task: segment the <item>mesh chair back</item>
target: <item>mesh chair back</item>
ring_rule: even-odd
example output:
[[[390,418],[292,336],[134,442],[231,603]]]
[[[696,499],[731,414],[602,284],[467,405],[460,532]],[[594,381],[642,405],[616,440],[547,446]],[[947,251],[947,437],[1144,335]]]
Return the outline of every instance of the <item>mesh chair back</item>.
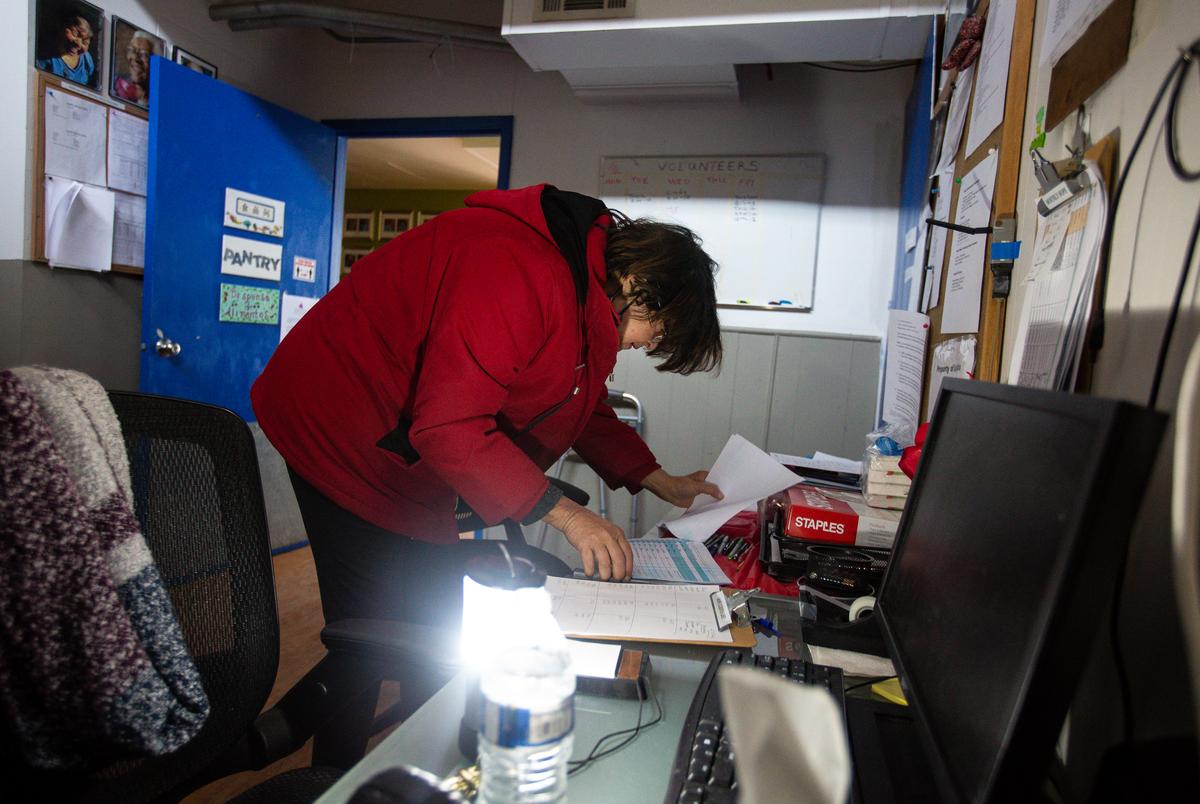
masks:
[[[191,401],[135,393],[111,392],[110,397],[119,419],[130,460],[135,512],[167,589],[210,702],[210,715],[200,733],[182,749],[165,757],[117,761],[81,779],[35,774],[25,781],[81,801],[150,801],[197,774],[245,735],[265,703],[277,672],[279,634],[265,510],[253,437],[244,421],[229,410]]]

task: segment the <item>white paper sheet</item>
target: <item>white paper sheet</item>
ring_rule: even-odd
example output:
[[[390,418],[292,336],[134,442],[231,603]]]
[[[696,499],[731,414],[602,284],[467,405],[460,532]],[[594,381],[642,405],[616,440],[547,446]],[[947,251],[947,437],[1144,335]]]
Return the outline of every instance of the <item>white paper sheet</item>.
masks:
[[[148,134],[148,121],[114,109],[109,109],[108,149],[108,186],[112,189],[145,196],[147,192]]]
[[[947,114],[947,121],[943,136],[942,147],[935,173],[940,173],[953,166],[957,157],[967,112],[975,69],[975,64],[966,70],[959,73],[955,81]]]
[[[280,341],[282,341],[301,318],[317,303],[319,299],[291,294],[284,292],[281,299],[280,324]]]
[[[792,683],[752,667],[723,667],[716,679],[723,701],[737,701],[739,705],[726,708],[726,729],[733,747],[738,785],[736,800],[745,804],[772,804],[783,801],[802,802],[806,804],[842,804],[851,800],[852,765],[843,714],[835,699],[817,687]]]
[[[1046,217],[1038,217],[1038,227],[1031,266],[1023,283],[1031,284],[1037,281],[1059,261],[1070,215],[1063,207],[1059,207]]]
[[[1073,387],[1090,312],[1102,237],[1108,212],[1103,182],[1094,162],[1086,162],[1091,185],[1068,202],[1054,210],[1046,223],[1050,224],[1057,215],[1064,221],[1061,246],[1053,257],[1046,257],[1041,272],[1027,288],[1014,344],[1010,381],[1022,386],[1064,390]]]
[[[732,643],[732,633],[718,630],[709,596],[720,588],[714,585],[654,584],[616,583],[552,577],[546,579],[545,587],[551,598],[553,616],[567,636]]]
[[[222,236],[221,253],[221,273],[271,281],[279,281],[281,277],[282,251],[281,245],[226,234]]]
[[[927,267],[925,271],[925,277],[923,285],[921,304],[919,310],[923,313],[928,313],[931,306],[931,297],[934,281],[934,268]]]
[[[979,70],[968,128],[965,157],[969,157],[1003,120],[1016,6],[1016,0],[992,0],[988,13],[980,57],[978,62]]]
[[[44,125],[45,155],[45,174],[101,186],[106,186],[106,119],[105,106],[47,87],[46,92]]]
[[[144,250],[146,211],[146,199],[142,196],[118,192],[114,194],[114,225],[112,262],[116,264],[137,267],[144,267]]]
[[[48,262],[55,267],[65,267],[96,271],[107,271],[111,269],[113,249],[114,211],[114,194],[109,190],[73,181],[47,176],[45,180],[45,249]]]
[[[703,541],[740,510],[759,500],[798,482],[796,475],[770,456],[738,434],[733,434],[726,443],[708,475],[708,480],[718,486],[725,496],[719,501],[707,495],[698,495],[689,509],[673,519],[664,520],[663,524],[678,538]]]
[[[971,333],[978,331],[983,275],[985,269],[987,236],[983,234],[974,235],[952,232],[945,304],[941,326],[942,334]],[[963,178],[959,191],[959,199],[954,222],[968,227],[985,227],[990,223],[997,159],[995,153],[991,153]]]
[[[896,426],[908,426],[914,433],[920,420],[920,401],[923,388],[924,360],[929,328],[929,318],[923,314],[900,310],[890,310],[886,346],[886,360],[884,376],[882,416],[883,421]]]
[[[731,581],[714,559],[702,542],[673,539],[648,538],[630,540],[634,561],[633,580],[646,580],[677,583],[698,583],[728,585]]]
[[[612,679],[616,677],[618,663],[622,647],[618,644],[587,642],[576,640],[567,640],[568,652],[575,675],[597,678]]]
[[[932,281],[926,310],[937,306],[941,300],[941,281],[949,230],[939,226],[933,226],[929,236],[929,251],[928,264],[933,268]],[[936,196],[933,216],[936,220],[945,221],[949,220],[954,184],[954,175],[956,164],[953,160],[946,169],[938,173],[938,192]]]
[[[1092,22],[1111,4],[1112,0],[1047,0],[1046,18],[1039,61],[1043,65],[1055,63],[1078,39]]]
[[[940,342],[934,347],[931,364],[926,412],[927,419],[931,416],[943,380],[948,377],[973,378],[975,369],[976,336],[968,335]]]

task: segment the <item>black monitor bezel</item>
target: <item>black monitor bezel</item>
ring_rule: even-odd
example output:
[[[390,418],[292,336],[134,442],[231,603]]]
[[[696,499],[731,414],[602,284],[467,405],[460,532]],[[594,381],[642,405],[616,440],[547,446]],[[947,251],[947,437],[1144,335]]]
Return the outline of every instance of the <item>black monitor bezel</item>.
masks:
[[[1082,419],[1094,425],[1098,436],[1086,494],[1063,531],[1067,536],[1056,555],[1052,581],[1057,587],[1054,604],[1043,619],[1033,662],[1022,681],[1019,703],[1009,721],[998,757],[985,787],[985,801],[1015,800],[1041,782],[1099,623],[1096,606],[1106,608],[1128,540],[1128,533],[1140,502],[1142,488],[1153,462],[1166,417],[1116,400],[950,378],[943,383],[921,459],[921,466],[935,465],[939,442],[936,425],[943,410],[956,395],[971,395],[998,402]],[[912,518],[910,504],[904,508],[875,610],[888,649],[913,712],[931,768],[944,798],[949,801],[969,800],[950,772],[940,742],[923,706],[925,693],[908,675],[909,662],[897,639],[888,615],[888,583],[898,566]],[[929,474],[918,469],[909,495],[910,503],[920,499]],[[1137,494],[1120,485],[1133,479]],[[1117,463],[1103,456],[1121,456]]]

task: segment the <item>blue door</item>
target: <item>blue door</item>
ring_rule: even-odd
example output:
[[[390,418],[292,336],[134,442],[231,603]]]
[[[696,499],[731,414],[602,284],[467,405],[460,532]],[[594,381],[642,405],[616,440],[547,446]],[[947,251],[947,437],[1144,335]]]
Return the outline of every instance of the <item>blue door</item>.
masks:
[[[338,137],[332,129],[163,59],[155,58],[152,65],[147,214],[140,384],[143,391],[204,401],[232,409],[248,421],[253,420],[248,391],[280,340],[280,323],[247,323],[270,319],[269,306],[279,315],[279,293],[318,298],[329,286]],[[224,225],[227,187],[284,203],[283,236],[274,237]],[[247,264],[260,264],[281,246],[278,281],[222,273],[223,237],[227,235],[257,242],[237,255],[255,254]],[[297,269],[296,258],[315,261],[315,271],[302,262]]]

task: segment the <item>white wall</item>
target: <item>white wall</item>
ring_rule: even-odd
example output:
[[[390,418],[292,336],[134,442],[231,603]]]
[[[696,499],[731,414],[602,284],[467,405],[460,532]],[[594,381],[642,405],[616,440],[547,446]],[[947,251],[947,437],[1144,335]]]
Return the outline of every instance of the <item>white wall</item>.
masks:
[[[726,326],[864,335],[883,334],[894,259],[904,103],[911,85],[912,70],[856,75],[827,72],[798,65],[774,65],[772,78],[762,65],[739,68],[741,99],[732,101],[583,104],[557,72],[533,73],[516,56],[459,48],[404,45],[340,45],[318,34],[311,34],[314,83],[294,86],[286,105],[317,119],[415,116],[514,115],[515,123],[511,184],[515,187],[546,181],[568,189],[597,195],[599,160],[604,155],[821,152],[828,158],[825,197],[820,233],[815,308],[812,314],[730,311],[722,315]]]
[[[32,108],[28,75],[32,72],[30,52],[32,38],[31,19],[34,0],[10,3],[5,15],[5,22],[0,27],[0,107],[8,111],[0,117],[0,222],[0,260],[21,258],[24,240],[26,197],[26,163],[29,158],[29,140],[26,109]]]
[[[1196,184],[1184,185],[1172,175],[1163,152],[1161,108],[1132,167],[1117,216],[1108,288],[1105,300],[1106,339],[1097,361],[1092,392],[1146,404],[1165,319],[1179,275],[1188,236],[1199,201]],[[1174,567],[1170,549],[1171,462],[1173,429],[1168,429],[1131,538],[1119,619],[1120,646],[1132,681],[1134,738],[1143,740],[1184,733],[1195,728],[1173,592]],[[1123,167],[1153,96],[1179,51],[1200,36],[1200,9],[1195,0],[1144,0],[1135,4],[1134,28],[1127,64],[1085,104],[1093,140],[1119,130],[1118,166]],[[1120,699],[1105,625],[1072,709],[1068,764],[1079,798],[1085,798],[1102,751],[1120,738]],[[1028,244],[1014,270],[1014,287],[1007,314],[1004,377],[1017,326],[1035,234],[1036,183],[1023,165],[1018,204],[1018,238]],[[1182,365],[1200,330],[1196,275],[1194,266],[1159,397],[1159,409],[1174,410]],[[1185,162],[1192,167],[1200,165],[1200,99],[1196,68],[1191,64],[1180,107],[1180,144]],[[1036,63],[1046,22],[1045,4],[1038,4],[1023,152],[1034,135],[1035,113],[1046,102],[1051,72]],[[1064,157],[1075,128],[1073,116],[1049,133],[1044,153],[1053,160]]]

